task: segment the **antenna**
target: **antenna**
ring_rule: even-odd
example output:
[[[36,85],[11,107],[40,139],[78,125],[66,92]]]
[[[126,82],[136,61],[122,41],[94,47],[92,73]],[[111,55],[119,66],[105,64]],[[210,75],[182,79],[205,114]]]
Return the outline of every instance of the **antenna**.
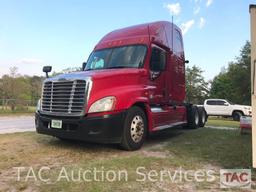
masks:
[[[173,18],[173,14],[172,17],[172,54],[174,49],[174,47],[173,49],[174,41],[173,43],[174,37],[174,27]]]

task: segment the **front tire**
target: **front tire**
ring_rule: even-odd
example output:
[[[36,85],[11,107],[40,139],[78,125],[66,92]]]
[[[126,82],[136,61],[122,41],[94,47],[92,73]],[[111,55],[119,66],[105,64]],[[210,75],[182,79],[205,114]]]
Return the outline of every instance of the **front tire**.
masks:
[[[144,142],[146,137],[147,127],[147,119],[145,114],[143,110],[140,108],[136,106],[134,106],[129,109],[126,116],[124,125],[124,129],[121,143],[121,147],[126,150],[131,151],[141,148]]]

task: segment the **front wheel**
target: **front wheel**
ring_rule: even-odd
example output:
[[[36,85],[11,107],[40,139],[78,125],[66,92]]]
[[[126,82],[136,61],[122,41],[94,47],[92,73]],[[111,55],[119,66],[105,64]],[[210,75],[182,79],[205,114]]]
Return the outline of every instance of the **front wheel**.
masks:
[[[121,147],[126,150],[130,150],[129,151],[140,149],[143,144],[146,136],[147,128],[147,121],[146,116],[144,112],[141,108],[135,106],[131,108],[128,111],[125,119],[124,128],[121,144]]]
[[[242,115],[242,113],[238,111],[234,111],[236,112],[233,112],[232,116],[234,121],[240,121],[240,119]]]

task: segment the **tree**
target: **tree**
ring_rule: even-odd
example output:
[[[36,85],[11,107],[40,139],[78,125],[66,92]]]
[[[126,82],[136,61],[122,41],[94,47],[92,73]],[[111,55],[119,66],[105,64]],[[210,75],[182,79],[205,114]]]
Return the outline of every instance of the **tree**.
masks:
[[[194,66],[191,67],[193,68],[187,67],[186,70],[186,98],[187,102],[192,103],[199,103],[197,104],[203,103],[203,102],[208,96],[209,91],[208,88],[208,83],[205,81],[203,76],[202,75],[203,71],[198,67]]]
[[[4,105],[4,97],[5,93],[3,87],[3,82],[1,78],[0,80],[0,105]]]
[[[234,93],[231,91],[232,87],[230,80],[227,74],[228,73],[220,73],[218,76],[214,77],[214,78],[211,84],[210,95],[211,98],[221,98],[226,99],[230,98],[230,95]]]
[[[43,77],[35,76],[29,77],[29,76],[27,77],[30,87],[30,92],[29,97],[30,95],[30,99],[32,102],[32,104],[36,104],[36,103],[41,96],[42,84],[44,78]]]
[[[1,87],[0,89],[3,90],[3,98],[9,100],[8,105],[10,105],[12,110],[14,110],[17,104],[19,99],[23,99],[21,100],[27,99],[26,95],[29,91],[29,87],[27,83],[25,78],[21,76],[17,73],[17,69],[16,67],[12,67],[11,69],[10,67],[10,74],[8,75],[4,75],[2,78],[1,83],[2,81]]]
[[[213,79],[210,92],[210,96],[213,98],[220,98],[229,100],[235,103],[244,104],[250,104],[251,99],[251,81],[250,76],[251,66],[250,47],[250,43],[247,41],[240,51],[240,53],[239,57],[237,57],[235,61],[229,63],[228,68],[219,74]]]

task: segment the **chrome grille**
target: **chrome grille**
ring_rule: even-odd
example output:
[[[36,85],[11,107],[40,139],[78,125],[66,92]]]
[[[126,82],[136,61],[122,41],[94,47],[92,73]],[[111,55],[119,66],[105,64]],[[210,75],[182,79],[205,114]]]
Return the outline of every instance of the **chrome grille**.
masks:
[[[61,115],[79,115],[83,114],[86,101],[87,89],[87,85],[85,80],[74,80],[70,81],[48,81],[44,83],[42,97],[42,105],[41,110],[43,113]]]

